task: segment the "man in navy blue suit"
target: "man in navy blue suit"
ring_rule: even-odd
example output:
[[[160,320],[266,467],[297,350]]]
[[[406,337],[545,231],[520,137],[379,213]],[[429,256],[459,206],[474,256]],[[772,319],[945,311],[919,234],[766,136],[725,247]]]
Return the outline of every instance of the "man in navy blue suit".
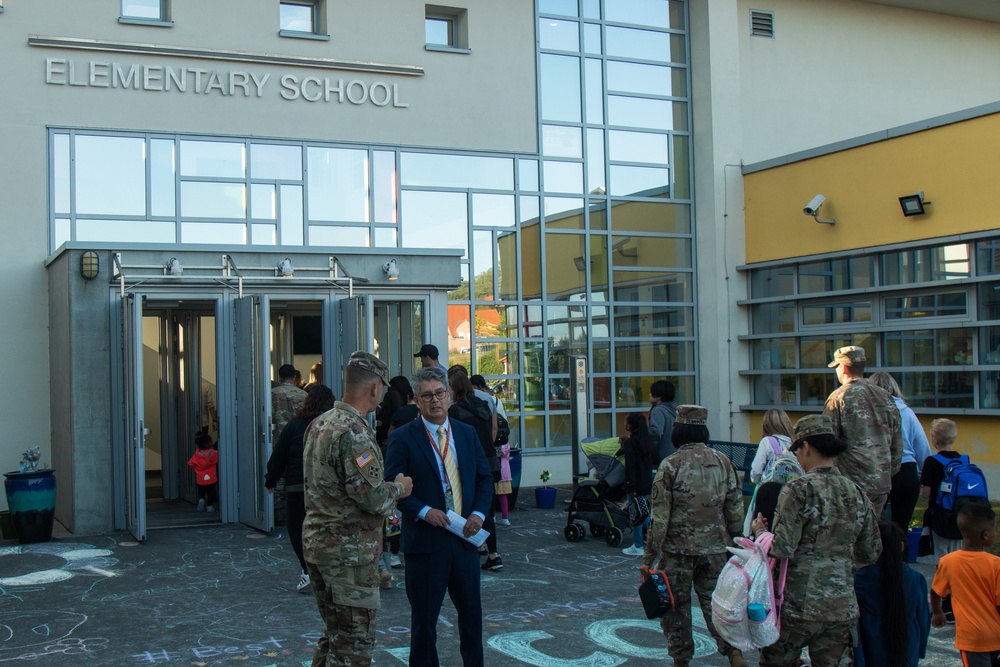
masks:
[[[397,507],[402,513],[401,549],[405,555],[406,590],[411,609],[410,667],[437,667],[439,663],[436,645],[438,616],[447,590],[456,608],[462,659],[465,667],[481,667],[484,663],[479,559],[476,546],[444,529],[450,523],[446,511],[452,509],[466,519],[464,534],[468,538],[479,532],[492,502],[493,478],[475,430],[468,425],[448,419],[449,392],[445,370],[439,366],[419,369],[411,380],[421,417],[391,433],[387,452],[385,474],[390,480],[400,473],[412,478],[413,490],[408,497],[399,501]]]

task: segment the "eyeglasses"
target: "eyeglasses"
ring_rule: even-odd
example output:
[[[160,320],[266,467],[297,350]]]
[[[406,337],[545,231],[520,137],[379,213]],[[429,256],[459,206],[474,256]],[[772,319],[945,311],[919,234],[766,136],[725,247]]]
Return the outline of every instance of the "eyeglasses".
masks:
[[[418,398],[425,402],[429,402],[433,400],[443,401],[448,394],[446,390],[442,389],[434,392],[426,392],[418,395]]]

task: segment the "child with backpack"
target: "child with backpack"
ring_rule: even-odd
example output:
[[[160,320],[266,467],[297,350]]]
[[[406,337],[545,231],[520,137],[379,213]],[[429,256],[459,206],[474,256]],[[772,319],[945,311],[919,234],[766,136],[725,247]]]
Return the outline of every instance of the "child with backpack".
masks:
[[[971,464],[967,455],[963,455],[953,449],[957,434],[957,425],[951,419],[937,419],[932,422],[930,431],[931,441],[938,453],[926,459],[921,479],[922,495],[929,501],[923,522],[930,528],[935,558],[939,559],[945,555],[962,548],[962,535],[957,522],[957,517],[962,505],[972,499],[988,500],[986,480],[979,468]]]
[[[919,660],[925,656],[930,627],[930,610],[928,602],[928,587],[925,577],[908,566],[904,560],[906,540],[905,534],[895,523],[881,522],[878,526],[883,548],[878,563],[861,568],[854,575],[854,586],[859,606],[858,645],[855,650],[854,658],[856,667],[917,667]]]
[[[749,503],[744,524],[744,535],[750,538],[753,534],[751,523],[758,513],[763,512],[760,495],[770,485],[777,485],[777,491],[771,489],[774,496],[773,502],[776,502],[777,493],[782,485],[805,474],[805,472],[794,456],[787,448],[774,458],[770,458],[764,465],[764,472],[756,487]],[[770,521],[773,515],[773,504],[770,513],[764,512],[765,517]],[[778,418],[783,417],[787,420],[787,416],[782,410],[776,410],[782,414]],[[760,448],[757,455],[760,456]]]
[[[782,409],[771,409],[766,412],[762,421],[763,437],[759,443],[757,452],[751,465],[750,479],[753,484],[758,484],[770,475],[774,461],[789,449],[794,431],[788,415]]]
[[[946,622],[941,600],[950,594],[953,604],[955,623],[955,647],[961,652],[962,664],[966,667],[1000,667],[1000,558],[986,551],[996,540],[996,514],[987,502],[969,501],[960,510],[957,521],[963,536],[962,549],[946,555],[940,560],[931,588],[932,626],[943,627]]]

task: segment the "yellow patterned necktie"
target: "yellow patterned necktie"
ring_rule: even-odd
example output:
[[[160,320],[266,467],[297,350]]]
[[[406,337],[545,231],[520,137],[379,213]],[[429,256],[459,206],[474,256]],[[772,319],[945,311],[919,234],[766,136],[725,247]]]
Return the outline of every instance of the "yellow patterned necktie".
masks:
[[[450,444],[447,437],[448,433],[447,429],[443,426],[439,426],[437,430],[439,438],[439,443],[443,443],[440,452],[444,466],[447,479],[452,491],[454,511],[460,515],[462,512],[462,492],[460,476]]]

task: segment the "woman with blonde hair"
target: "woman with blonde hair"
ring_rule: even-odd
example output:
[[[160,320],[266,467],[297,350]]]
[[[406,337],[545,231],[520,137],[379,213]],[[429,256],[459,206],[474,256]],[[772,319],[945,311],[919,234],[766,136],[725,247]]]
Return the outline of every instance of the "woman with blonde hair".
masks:
[[[763,418],[762,427],[763,437],[758,446],[758,450],[751,465],[750,478],[752,483],[757,484],[768,476],[775,459],[787,451],[791,444],[791,440],[794,433],[792,424],[787,414],[782,409],[771,409],[766,412]]]
[[[909,525],[920,491],[920,477],[922,473],[924,462],[931,454],[929,443],[922,426],[912,409],[908,407],[897,381],[888,372],[880,371],[873,374],[869,379],[871,383],[887,391],[892,397],[900,413],[902,428],[903,452],[899,472],[892,477],[889,498],[891,521],[897,525],[906,533],[909,529]]]

